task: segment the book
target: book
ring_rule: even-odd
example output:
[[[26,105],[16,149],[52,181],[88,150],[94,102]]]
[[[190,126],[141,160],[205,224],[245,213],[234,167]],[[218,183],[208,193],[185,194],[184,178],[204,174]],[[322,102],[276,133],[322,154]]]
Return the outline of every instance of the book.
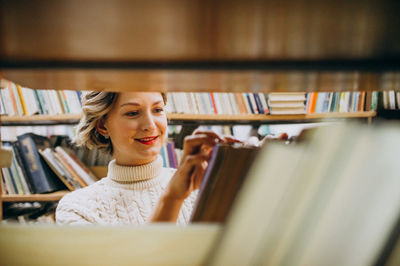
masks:
[[[400,128],[399,123],[377,127],[355,124],[338,125],[319,128],[311,140],[295,145],[283,145],[276,143],[271,143],[262,148],[250,169],[229,215],[218,245],[213,251],[206,265],[346,265],[357,266],[374,264],[388,242],[392,242],[392,251],[398,249],[391,236],[398,236],[398,222],[400,218],[400,180],[398,176],[400,166],[397,161],[400,144]],[[383,153],[386,156],[375,156]]]
[[[191,222],[216,222],[223,223],[226,219],[237,194],[258,151],[257,147],[236,147],[233,145],[223,144],[219,144],[213,148],[210,161],[205,173],[196,204],[191,217]]]
[[[80,187],[85,187],[88,185],[82,177],[77,171],[75,167],[72,164],[72,159],[69,158],[66,154],[60,147],[56,147],[54,153],[53,153],[55,157],[63,166],[66,170],[69,175],[72,176],[72,179],[79,183]]]
[[[269,93],[268,96],[270,101],[305,101],[306,99],[306,93],[304,92],[276,92],[272,93]]]
[[[296,114],[305,114],[306,112],[305,107],[273,107],[275,108],[270,108],[270,114],[273,115],[279,115]]]
[[[33,189],[32,193],[47,193],[56,191],[66,189],[65,185],[63,184],[50,168],[41,156],[39,156],[38,149],[44,149],[50,147],[49,139],[45,137],[31,133],[27,133],[17,137],[19,145],[20,153],[24,165],[26,170],[27,176],[28,181]]]
[[[63,165],[57,158],[54,153],[50,148],[47,148],[43,150],[39,150],[40,155],[42,156],[49,166],[65,185],[70,191],[77,189],[82,187],[74,178]]]

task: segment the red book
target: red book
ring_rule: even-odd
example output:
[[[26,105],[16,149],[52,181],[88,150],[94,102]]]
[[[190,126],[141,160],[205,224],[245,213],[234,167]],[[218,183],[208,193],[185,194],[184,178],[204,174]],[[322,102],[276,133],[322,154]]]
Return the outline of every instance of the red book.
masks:
[[[214,109],[214,113],[217,114],[218,114],[218,112],[216,106],[214,97],[213,93],[210,93],[211,98],[213,107]]]

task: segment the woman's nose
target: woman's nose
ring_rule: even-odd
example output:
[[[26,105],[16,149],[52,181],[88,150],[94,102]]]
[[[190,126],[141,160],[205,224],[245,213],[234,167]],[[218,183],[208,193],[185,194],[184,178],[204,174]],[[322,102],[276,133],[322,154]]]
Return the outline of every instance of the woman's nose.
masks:
[[[146,114],[142,116],[141,127],[142,130],[147,131],[153,131],[156,127],[155,123],[154,118],[151,113],[147,112]]]

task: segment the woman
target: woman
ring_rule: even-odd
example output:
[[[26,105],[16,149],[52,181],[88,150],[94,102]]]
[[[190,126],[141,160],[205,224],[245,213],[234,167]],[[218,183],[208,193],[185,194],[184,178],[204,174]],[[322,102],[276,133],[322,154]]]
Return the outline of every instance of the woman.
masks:
[[[231,142],[236,140],[221,137],[212,132],[198,132],[185,138],[182,160],[177,170],[162,167],[162,159],[159,153],[167,137],[167,120],[165,110],[166,98],[164,93],[132,92],[115,93],[107,92],[87,92],[82,98],[83,118],[78,126],[77,139],[77,145],[85,145],[90,148],[95,147],[112,154],[114,159],[110,162],[107,176],[94,184],[66,195],[60,201],[56,211],[56,220],[58,224],[143,224],[149,222],[176,222],[181,225],[189,222],[196,195],[193,191],[199,188],[209,157],[211,148],[218,142]]]

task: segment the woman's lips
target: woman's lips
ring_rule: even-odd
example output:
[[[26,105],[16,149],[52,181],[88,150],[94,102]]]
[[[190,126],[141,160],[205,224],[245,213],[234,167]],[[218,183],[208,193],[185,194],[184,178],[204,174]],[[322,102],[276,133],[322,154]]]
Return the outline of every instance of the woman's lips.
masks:
[[[157,141],[158,137],[159,136],[151,136],[153,137],[148,137],[136,139],[134,139],[142,144],[147,145],[151,145],[153,144]]]

